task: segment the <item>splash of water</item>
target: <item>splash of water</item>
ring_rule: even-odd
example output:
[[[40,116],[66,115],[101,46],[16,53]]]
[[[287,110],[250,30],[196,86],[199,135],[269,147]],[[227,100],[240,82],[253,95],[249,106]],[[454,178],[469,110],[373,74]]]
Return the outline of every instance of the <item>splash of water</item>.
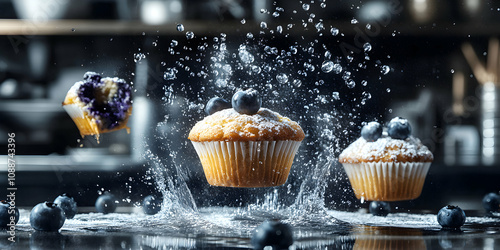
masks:
[[[259,22],[260,32],[241,34],[245,41],[239,44],[223,33],[213,38],[199,38],[201,44],[180,46],[178,41],[172,40],[168,50],[171,56],[178,58],[173,65],[167,65],[166,58],[161,65],[166,67],[164,77],[166,83],[162,107],[170,112],[158,126],[169,128],[152,139],[161,142],[162,153],[148,151],[149,165],[157,186],[164,196],[163,213],[170,215],[181,213],[198,213],[195,200],[186,183],[190,179],[193,164],[200,166],[186,137],[191,126],[203,117],[202,110],[207,100],[214,96],[230,98],[236,89],[253,87],[263,94],[263,107],[268,107],[299,122],[307,135],[297,155],[287,185],[264,190],[249,189],[241,198],[247,205],[239,208],[235,214],[239,216],[246,216],[258,214],[284,218],[294,223],[298,221],[339,223],[326,214],[325,195],[330,184],[334,184],[346,177],[338,169],[337,156],[345,145],[347,136],[352,133],[348,128],[356,128],[360,118],[359,111],[372,99],[369,91],[364,89],[369,83],[358,78],[362,70],[378,69],[382,75],[389,73],[391,67],[383,65],[379,60],[370,59],[367,53],[373,49],[370,43],[364,43],[360,54],[342,54],[338,47],[338,42],[322,43],[318,38],[329,32],[335,37],[341,32],[333,26],[327,31],[321,19],[317,20],[309,3],[303,3],[302,8],[307,18],[298,26],[291,17],[287,25],[274,27],[268,22]],[[294,27],[307,29],[307,23],[313,23],[317,36],[300,37],[300,41],[283,39],[291,35]],[[294,11],[276,7],[276,10],[262,10],[263,14],[281,18]],[[203,82],[202,86],[196,87],[182,80],[185,73],[189,79]],[[187,52],[197,50],[195,56],[182,55],[182,50]],[[185,40],[194,38],[187,31]],[[198,67],[185,64],[194,61]],[[352,19],[353,26],[358,24],[357,19]],[[371,61],[376,61],[376,66],[370,66]],[[241,25],[249,25],[243,19]],[[215,203],[209,199],[208,204]]]

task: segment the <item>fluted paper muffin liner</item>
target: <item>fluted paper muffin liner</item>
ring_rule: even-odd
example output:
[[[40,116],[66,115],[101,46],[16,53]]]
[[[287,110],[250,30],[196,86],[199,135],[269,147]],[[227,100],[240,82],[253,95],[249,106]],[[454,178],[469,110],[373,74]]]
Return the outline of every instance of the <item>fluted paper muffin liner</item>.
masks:
[[[367,163],[344,163],[342,164],[346,172],[357,199],[361,199],[375,201],[392,201],[409,200],[414,199],[420,196],[431,162],[369,162]]]
[[[109,132],[126,128],[128,129],[127,125],[128,118],[122,122],[120,125],[112,129],[101,129],[98,124],[95,118],[92,118],[84,109],[84,108],[79,105],[75,104],[64,104],[63,107],[72,119],[78,128],[82,137],[86,135],[100,135],[98,134]],[[130,107],[128,111],[128,115],[132,114],[131,113],[132,107]]]
[[[285,183],[289,174],[295,155],[300,145],[301,141],[212,141],[198,142],[192,141],[195,149],[201,161],[205,175],[209,184],[215,186],[238,187],[261,187],[278,186]]]

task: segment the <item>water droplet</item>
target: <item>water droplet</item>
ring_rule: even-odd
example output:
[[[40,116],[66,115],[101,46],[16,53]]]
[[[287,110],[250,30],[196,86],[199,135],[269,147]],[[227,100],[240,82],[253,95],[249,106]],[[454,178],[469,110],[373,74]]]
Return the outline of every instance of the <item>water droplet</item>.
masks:
[[[331,28],[331,30],[330,31],[333,36],[337,36],[339,33],[339,29],[335,28]]]
[[[367,44],[366,42],[363,46],[363,50],[366,52],[368,52],[372,50],[372,46],[371,44],[367,42]]]
[[[365,91],[362,93],[362,97],[365,99],[367,99],[367,100],[372,98],[371,93]]]
[[[336,100],[340,100],[340,97],[339,92],[333,92],[332,94],[332,98]]]
[[[351,21],[351,24],[357,24],[360,22],[356,19],[354,17]]]
[[[134,56],[134,62],[136,62],[136,63],[141,61],[141,60],[146,58],[146,55],[142,53],[135,53]]]
[[[177,70],[174,68],[167,68],[165,72],[164,71],[164,76],[163,76],[165,80],[172,80],[176,79],[176,74]]]
[[[275,17],[279,17],[280,13],[276,11],[274,12],[273,12],[272,16]]]
[[[323,29],[324,31],[324,26],[322,22],[320,22],[315,25],[315,26],[318,32],[322,31]]]
[[[276,27],[276,30],[280,35],[283,31],[283,29],[281,25],[280,25]]]
[[[334,66],[334,63],[331,61],[325,61],[322,63],[321,70],[325,73],[329,73],[333,70]]]
[[[77,30],[74,28],[72,28],[71,31],[74,32]]]
[[[261,10],[260,8],[260,13],[266,13],[267,11],[267,10],[262,8]]]
[[[195,35],[194,34],[192,31],[188,31],[187,33],[186,31],[186,38],[189,39],[193,39]]]
[[[259,66],[253,65],[251,68],[252,72],[255,72],[253,73],[259,74],[261,72],[261,68]]]
[[[381,73],[384,75],[388,74],[390,71],[391,70],[389,66],[385,65],[384,64],[381,68]]]
[[[152,45],[156,47],[158,45],[156,41],[151,43],[153,44]]]
[[[315,71],[315,69],[314,65],[313,65],[309,63],[305,62],[304,65],[304,69],[305,67],[306,71],[310,71],[311,72]]]
[[[371,30],[371,24],[366,24],[366,29]]]
[[[178,30],[176,31],[183,32],[184,31],[184,27],[183,24],[177,24],[176,29]]]
[[[306,11],[308,11],[310,9],[310,5],[305,3],[302,5],[302,8]]]
[[[453,74],[455,72],[454,69],[452,69],[449,71]]]
[[[171,47],[176,47],[178,45],[178,41],[176,40],[172,40],[170,44]]]
[[[339,74],[341,73],[343,69],[341,65],[339,64],[335,64],[334,63],[333,68],[334,73]]]
[[[390,93],[391,91],[390,87],[389,89],[388,87],[386,90],[387,93]]]
[[[352,89],[352,88],[356,87],[354,86],[356,85],[354,80],[350,79],[346,81],[346,83],[347,87]]]
[[[350,80],[351,74],[351,72],[349,71],[345,71],[343,75],[342,76],[343,79],[347,81],[349,78]]]
[[[290,52],[293,54],[297,54],[298,50],[297,51],[297,47],[293,46],[290,47]]]
[[[252,33],[251,34],[250,32],[246,34],[246,36],[248,39],[252,39],[254,37]]]
[[[254,62],[254,56],[247,51],[245,45],[241,45],[239,49],[239,53],[238,53],[240,58],[242,62],[246,64],[250,64]]]
[[[263,21],[260,23],[260,28],[263,29],[267,29],[267,23]]]
[[[302,83],[301,80],[297,79],[294,79],[292,82],[292,84],[296,87],[301,87]]]
[[[322,8],[326,8],[326,3],[321,3],[320,6]]]
[[[367,86],[367,82],[368,83],[366,80],[362,80],[361,82],[362,86]]]
[[[276,74],[276,78],[279,83],[284,84],[288,82],[288,77],[285,73],[281,73],[277,75]]]
[[[245,18],[244,20],[243,18],[240,22],[242,23],[240,24],[245,24],[246,22]]]
[[[327,52],[326,50],[324,56],[325,58],[326,59],[331,59],[331,53],[328,49]]]

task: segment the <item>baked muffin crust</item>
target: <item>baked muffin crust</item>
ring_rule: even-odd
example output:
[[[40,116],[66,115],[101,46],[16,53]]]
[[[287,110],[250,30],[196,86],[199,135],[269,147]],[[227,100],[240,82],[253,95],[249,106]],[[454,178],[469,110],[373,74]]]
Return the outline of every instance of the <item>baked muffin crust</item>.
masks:
[[[299,124],[277,113],[265,108],[261,108],[256,115],[247,115],[236,112],[233,108],[223,110],[219,111],[211,115],[206,117],[195,125],[190,132],[188,138],[189,140],[198,142],[209,141],[273,141],[288,140],[299,141],[303,140],[305,136],[303,131]]]
[[[421,143],[420,139],[411,136],[404,140],[390,138],[385,134],[383,137],[373,142],[369,142],[362,138],[358,139],[346,148],[339,157],[339,163],[356,163],[379,162],[433,162],[433,155],[427,147]]]

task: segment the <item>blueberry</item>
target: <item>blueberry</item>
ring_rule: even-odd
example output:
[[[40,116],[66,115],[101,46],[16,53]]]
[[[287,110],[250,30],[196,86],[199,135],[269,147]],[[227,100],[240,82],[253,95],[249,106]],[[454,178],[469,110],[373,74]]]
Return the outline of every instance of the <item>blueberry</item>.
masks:
[[[457,229],[464,225],[466,218],[466,216],[464,212],[460,207],[456,206],[449,205],[444,207],[438,212],[437,219],[439,224],[444,228],[450,228]]]
[[[367,141],[371,142],[375,141],[381,137],[382,135],[383,129],[380,123],[373,121],[374,122],[370,122],[363,127],[361,131],[361,136]]]
[[[485,195],[482,201],[483,206],[488,213],[493,212],[498,212],[500,209],[500,195],[496,193],[487,193],[489,194]]]
[[[239,91],[234,94],[232,98],[232,107],[238,112],[242,114],[251,115],[256,114],[259,110],[261,106],[262,102],[262,101],[257,90],[251,88],[244,91]]]
[[[407,119],[401,118],[402,117],[397,117],[392,119],[389,123],[387,127],[387,131],[389,136],[395,139],[399,139],[403,140],[409,137],[411,133],[411,127]]]
[[[72,197],[66,194],[63,194],[59,196],[54,200],[54,203],[58,204],[64,212],[67,219],[71,219],[74,218],[74,217],[77,212],[77,204]]]
[[[30,222],[31,226],[36,230],[43,231],[58,231],[63,225],[66,219],[64,212],[57,204],[49,202],[38,203],[31,211],[30,216]]]
[[[19,220],[20,215],[18,210],[17,207],[10,207],[10,205],[7,201],[3,200],[1,201],[0,202],[0,228],[8,228],[12,226],[15,226]],[[14,221],[14,224],[11,223],[11,221]]]
[[[87,72],[86,72],[83,77],[84,80],[89,81],[100,82],[101,78],[101,74],[100,76],[99,74],[95,72],[89,72],[91,71]]]
[[[255,229],[251,239],[251,243],[255,249],[262,249],[267,246],[271,246],[275,249],[286,249],[293,244],[293,235],[291,226],[287,224],[282,223],[278,221],[265,221]]]
[[[143,201],[143,209],[144,213],[149,215],[153,215],[159,212],[161,209],[162,200],[157,198],[158,197],[151,195],[149,195],[145,197]]]
[[[370,204],[369,209],[370,213],[375,216],[386,216],[391,212],[391,208],[389,204],[389,203],[381,201],[372,201]]]
[[[109,213],[113,213],[116,209],[117,205],[115,201],[116,201],[116,198],[110,193],[104,193],[104,194],[98,197],[95,203],[95,207],[97,212],[105,214]]]
[[[231,108],[231,103],[224,99],[219,97],[215,97],[210,99],[205,107],[205,113],[208,115],[210,115],[218,111],[226,109]]]

